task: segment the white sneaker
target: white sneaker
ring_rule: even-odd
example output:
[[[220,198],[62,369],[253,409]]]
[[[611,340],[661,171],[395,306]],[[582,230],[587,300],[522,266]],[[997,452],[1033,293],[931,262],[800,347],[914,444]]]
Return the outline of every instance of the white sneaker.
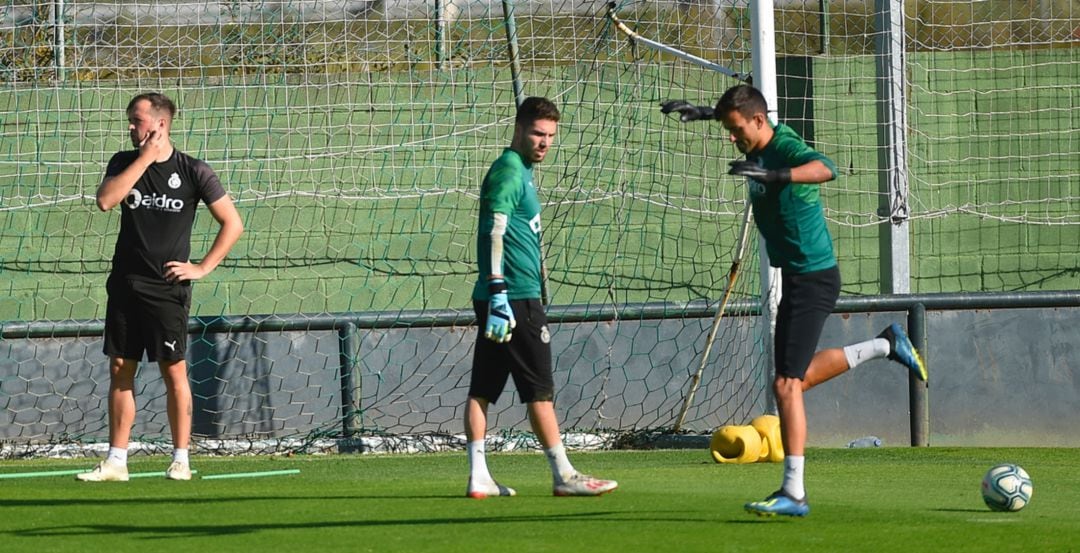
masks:
[[[192,475],[189,465],[178,461],[173,461],[167,469],[165,477],[170,480],[185,481],[191,480]]]
[[[484,499],[488,497],[507,497],[516,495],[516,490],[499,484],[492,480],[482,484],[474,484],[473,480],[470,478],[467,491],[467,496],[474,499]]]
[[[556,483],[553,490],[554,496],[595,496],[610,492],[616,489],[618,485],[617,481],[598,479],[588,475],[578,473],[561,483]]]
[[[76,479],[80,481],[93,482],[115,481],[126,482],[129,480],[129,476],[127,466],[112,463],[107,460],[102,460],[95,468],[88,472],[76,474]]]

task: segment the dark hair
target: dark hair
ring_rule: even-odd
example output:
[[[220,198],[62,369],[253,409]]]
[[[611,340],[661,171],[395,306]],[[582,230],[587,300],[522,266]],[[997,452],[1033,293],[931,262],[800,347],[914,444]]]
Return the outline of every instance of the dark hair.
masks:
[[[177,110],[173,101],[162,93],[150,92],[148,93],[142,93],[132,98],[127,107],[126,111],[130,113],[138,102],[145,100],[149,102],[154,110],[158,112],[164,111],[168,112],[170,121],[174,118]]]
[[[714,107],[715,116],[719,118],[732,111],[737,111],[747,120],[757,113],[768,115],[768,108],[766,99],[758,89],[748,85],[738,85],[727,90]]]
[[[538,97],[529,97],[523,101],[516,111],[515,123],[519,125],[530,125],[538,120],[549,120],[558,122],[560,118],[560,114],[558,109],[555,104],[546,98]]]

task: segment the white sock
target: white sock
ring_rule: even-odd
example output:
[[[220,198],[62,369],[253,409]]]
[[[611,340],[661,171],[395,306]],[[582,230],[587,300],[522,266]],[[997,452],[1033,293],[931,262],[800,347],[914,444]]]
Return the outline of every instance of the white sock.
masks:
[[[173,452],[172,461],[175,462],[179,462],[185,464],[189,464],[189,448],[175,448]]]
[[[467,446],[468,458],[470,469],[470,480],[477,483],[485,483],[493,480],[490,474],[486,463],[485,446],[485,441],[482,439],[469,442]]]
[[[802,499],[806,497],[803,478],[805,457],[788,455],[784,460],[784,476],[782,488],[787,494],[796,499]]]
[[[110,447],[106,460],[114,465],[126,466],[127,462],[128,452],[127,448]]]
[[[576,474],[576,471],[569,461],[566,455],[565,447],[561,444],[543,450],[549,462],[554,478],[557,483],[564,483],[567,479]]]
[[[843,348],[844,353],[849,368],[854,368],[864,362],[869,360],[887,357],[891,350],[888,340],[881,338],[876,338],[859,343],[847,346]]]

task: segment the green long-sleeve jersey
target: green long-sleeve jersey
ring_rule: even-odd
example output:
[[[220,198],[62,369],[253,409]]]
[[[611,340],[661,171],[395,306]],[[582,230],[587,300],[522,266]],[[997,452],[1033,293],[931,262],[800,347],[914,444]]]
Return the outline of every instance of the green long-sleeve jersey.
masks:
[[[491,274],[504,274],[509,299],[539,299],[541,295],[541,233],[540,204],[533,180],[532,165],[513,149],[507,148],[493,164],[484,178],[480,192],[477,242],[478,276],[472,296],[474,300],[489,300],[488,281]],[[498,224],[496,214],[505,215],[505,229]]]
[[[820,196],[820,187],[816,184],[800,184],[796,183],[767,185],[751,180],[750,196],[756,225],[764,237],[771,265],[796,274],[806,273],[830,268],[836,265],[831,236],[827,228]],[[779,123],[774,129],[775,134],[763,150],[747,157],[767,169],[793,168],[817,160],[823,162],[830,170],[834,179],[838,173],[835,163],[826,156],[814,150],[790,127]]]

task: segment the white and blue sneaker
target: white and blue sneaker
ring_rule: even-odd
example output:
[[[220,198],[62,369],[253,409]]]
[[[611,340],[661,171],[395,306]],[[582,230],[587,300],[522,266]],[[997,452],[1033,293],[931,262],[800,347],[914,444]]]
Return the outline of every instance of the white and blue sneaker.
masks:
[[[745,504],[744,508],[749,513],[764,517],[773,517],[779,515],[797,517],[804,517],[808,515],[810,510],[808,503],[805,497],[797,500],[789,495],[781,489],[775,492],[763,500]]]
[[[898,323],[893,323],[877,336],[885,339],[890,343],[890,352],[887,357],[904,365],[920,380],[924,381],[928,379],[927,369],[920,355],[904,331]]]

